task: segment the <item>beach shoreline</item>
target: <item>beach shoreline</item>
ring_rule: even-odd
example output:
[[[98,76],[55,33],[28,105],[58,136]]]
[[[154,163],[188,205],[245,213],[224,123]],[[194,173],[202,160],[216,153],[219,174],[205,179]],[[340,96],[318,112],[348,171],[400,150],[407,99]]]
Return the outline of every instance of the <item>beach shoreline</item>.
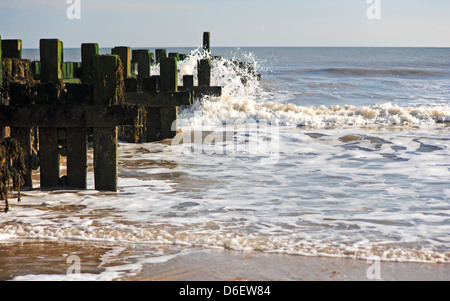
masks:
[[[177,256],[165,262],[160,263],[144,264],[143,268],[136,276],[123,278],[119,280],[144,281],[379,281],[450,281],[450,266],[446,264],[434,263],[419,263],[389,262],[383,261],[379,263],[379,280],[373,271],[373,261],[345,258],[317,257],[271,253],[249,252],[244,252],[224,250],[202,250],[183,255]]]
[[[158,245],[148,246],[118,245],[114,243],[43,240],[24,240],[26,241],[2,242],[2,250],[0,258],[0,280],[29,281],[33,280],[44,281],[76,280],[91,281],[249,281],[414,281],[450,281],[450,265],[446,263],[418,263],[382,261],[378,262],[360,259],[294,255],[251,251],[237,251],[217,248],[217,249],[190,248],[176,245]],[[67,275],[68,271],[74,263],[68,260],[70,255],[78,255],[81,265],[81,275]],[[157,255],[163,251],[164,255]]]

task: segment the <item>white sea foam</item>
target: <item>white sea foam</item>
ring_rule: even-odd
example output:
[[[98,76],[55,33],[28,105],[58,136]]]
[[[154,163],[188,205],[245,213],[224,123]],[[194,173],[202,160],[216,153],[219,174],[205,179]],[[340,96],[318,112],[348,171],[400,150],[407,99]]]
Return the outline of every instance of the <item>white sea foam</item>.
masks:
[[[182,132],[203,137],[202,131],[227,131],[227,125],[234,125],[220,145],[224,149],[239,142],[251,141],[256,132],[251,126],[262,120],[277,126],[278,158],[272,165],[260,165],[263,155],[244,151],[222,152],[209,151],[214,145],[208,145],[196,152],[195,138],[188,153],[177,152],[176,147],[165,143],[119,144],[119,191],[115,193],[98,192],[93,189],[93,174],[88,174],[88,191],[58,191],[54,192],[24,191],[21,203],[11,201],[11,212],[0,217],[0,240],[23,239],[47,239],[114,242],[121,244],[158,244],[271,252],[317,256],[365,258],[375,255],[384,260],[450,263],[449,216],[450,143],[447,123],[450,119],[449,105],[401,105],[397,102],[380,102],[369,105],[303,105],[289,101],[290,94],[282,89],[267,90],[265,80],[259,81],[253,73],[237,68],[230,59],[213,60],[213,85],[223,85],[223,95],[219,97],[206,97],[180,112],[180,125]],[[187,60],[179,63],[180,74],[196,74],[197,60],[204,55],[196,49]],[[107,270],[91,279],[111,279],[121,274],[123,270],[136,271],[139,265]],[[119,249],[103,258],[105,267]],[[16,280],[34,278],[30,275]],[[258,60],[249,56],[257,66]]]
[[[446,105],[434,106],[426,106],[404,107],[389,102],[359,107],[354,105],[310,106],[304,106],[291,103],[268,101],[266,99],[283,99],[283,94],[274,96],[273,92],[265,91],[257,76],[259,64],[254,56],[247,55],[255,69],[242,69],[231,60],[223,59],[213,60],[212,85],[218,85],[223,87],[223,93],[221,97],[207,97],[193,106],[183,111],[180,117],[183,126],[196,125],[212,125],[229,122],[233,120],[237,123],[252,120],[267,120],[275,124],[290,126],[305,126],[318,128],[340,126],[381,125],[427,125],[439,122],[450,122],[450,107]],[[197,61],[204,56],[200,50],[194,50],[188,59],[180,63],[180,74],[196,74],[196,67]]]

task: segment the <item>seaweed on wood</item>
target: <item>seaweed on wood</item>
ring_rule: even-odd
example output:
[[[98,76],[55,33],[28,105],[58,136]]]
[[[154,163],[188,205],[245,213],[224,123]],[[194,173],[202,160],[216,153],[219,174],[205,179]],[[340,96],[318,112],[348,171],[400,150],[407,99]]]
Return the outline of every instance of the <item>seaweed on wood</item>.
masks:
[[[19,142],[11,138],[6,138],[1,140],[0,141],[0,200],[5,200],[5,212],[9,211],[8,196],[8,191],[13,189],[18,191],[18,201],[20,201],[20,192],[21,188],[24,183],[24,177],[26,170],[23,149],[20,145]]]
[[[118,63],[117,64],[116,78],[117,82],[117,86],[115,104],[124,104],[125,102],[125,89],[124,70],[124,66],[119,56],[117,58]]]
[[[2,61],[3,69],[2,67],[3,83],[3,91],[7,93],[2,97],[6,99],[9,95],[8,96],[8,92],[12,83],[19,83],[28,85],[28,87],[34,87],[39,82],[35,80],[33,73],[31,71],[31,63],[29,60],[12,58],[3,58]]]

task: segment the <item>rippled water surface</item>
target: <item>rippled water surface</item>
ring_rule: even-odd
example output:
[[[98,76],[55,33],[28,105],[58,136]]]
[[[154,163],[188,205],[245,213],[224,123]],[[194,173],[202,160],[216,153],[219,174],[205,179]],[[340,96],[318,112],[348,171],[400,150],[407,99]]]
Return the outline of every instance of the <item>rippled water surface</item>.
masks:
[[[182,132],[171,142],[136,144],[121,143],[119,147],[119,191],[115,193],[98,192],[93,189],[93,173],[89,173],[89,189],[85,191],[60,190],[48,192],[37,190],[25,192],[21,203],[11,201],[11,212],[0,217],[0,239],[2,245],[21,239],[48,239],[113,243],[119,255],[126,251],[137,262],[173,254],[166,248],[152,248],[156,246],[177,246],[261,251],[303,255],[363,258],[375,255],[387,260],[448,263],[450,259],[450,98],[450,49],[376,48],[216,48],[213,54],[226,57],[213,63],[213,85],[224,86],[221,98],[206,98],[189,108],[180,108],[179,121]],[[230,61],[233,57],[252,62],[263,79],[234,68]],[[191,59],[179,63],[180,74],[196,74],[196,50]],[[105,265],[114,259],[102,258]],[[141,245],[141,251],[135,249],[136,244]],[[152,73],[160,71],[154,66]]]

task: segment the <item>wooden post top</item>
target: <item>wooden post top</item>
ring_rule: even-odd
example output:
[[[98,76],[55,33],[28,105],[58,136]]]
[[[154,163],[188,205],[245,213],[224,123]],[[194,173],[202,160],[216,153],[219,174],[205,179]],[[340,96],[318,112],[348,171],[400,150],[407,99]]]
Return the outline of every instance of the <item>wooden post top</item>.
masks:
[[[62,78],[62,53],[63,51],[62,46],[62,42],[58,39],[40,39],[40,50],[41,72],[41,82],[45,83],[49,82],[56,83]]]

